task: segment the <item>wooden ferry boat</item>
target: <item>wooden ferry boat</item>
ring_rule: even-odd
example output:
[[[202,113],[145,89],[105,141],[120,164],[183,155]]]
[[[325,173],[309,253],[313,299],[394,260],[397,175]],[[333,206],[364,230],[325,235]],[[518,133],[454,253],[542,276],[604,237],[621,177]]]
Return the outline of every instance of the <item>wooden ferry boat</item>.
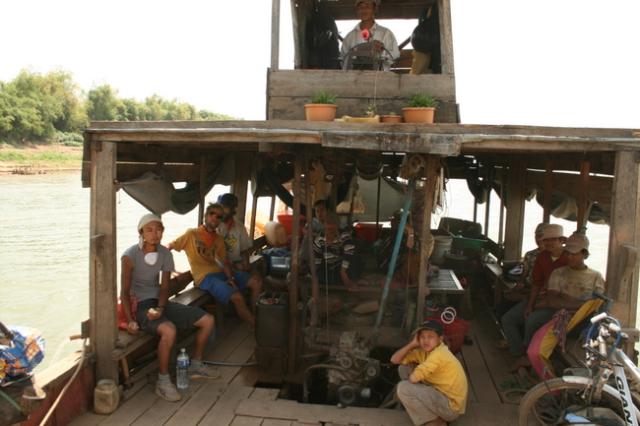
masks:
[[[388,387],[371,384],[384,378],[389,351],[400,346],[432,300],[468,299],[471,345],[463,345],[459,354],[470,382],[468,413],[452,424],[514,424],[517,404],[499,384],[513,377],[505,370],[510,360],[494,345],[500,334],[490,310],[494,292],[499,293],[502,273],[498,262],[522,257],[525,199],[533,190],[540,194],[547,223],[552,211],[552,194],[575,201],[576,230],[583,228],[596,212],[611,226],[606,276],[608,296],[614,300],[614,313],[626,327],[635,327],[638,295],[638,272],[635,251],[640,239],[640,132],[629,129],[563,128],[459,124],[455,90],[450,1],[387,0],[379,18],[415,19],[426,3],[438,11],[441,72],[411,76],[400,63],[395,71],[313,69],[307,26],[318,11],[318,1],[292,1],[295,48],[295,70],[278,70],[279,34],[273,31],[271,67],[268,71],[266,121],[173,122],[95,122],[86,130],[82,182],[91,189],[90,272],[90,318],[82,327],[90,345],[84,365],[53,416],[50,424],[80,424],[345,425],[411,425],[404,411],[379,408],[378,396],[364,397],[366,387],[375,392]],[[217,309],[218,343],[208,359],[242,363],[255,360],[257,365],[221,367],[221,380],[193,383],[180,403],[169,403],[156,397],[147,378],[154,370],[153,356],[139,363],[140,354],[153,349],[153,338],[128,337],[116,328],[117,279],[116,274],[116,194],[126,183],[150,172],[162,177],[163,183],[188,182],[179,208],[198,207],[202,218],[204,199],[213,183],[229,184],[239,200],[239,218],[251,207],[248,228],[254,230],[258,196],[276,197],[273,185],[249,198],[247,182],[279,168],[288,172],[293,208],[292,236],[300,233],[302,211],[311,205],[310,166],[321,162],[332,182],[330,197],[339,201],[338,186],[360,175],[362,196],[375,201],[366,206],[369,216],[380,222],[388,211],[403,206],[379,198],[385,182],[396,183],[413,216],[414,226],[422,244],[415,275],[416,289],[386,290],[374,285],[351,294],[338,287],[323,286],[299,272],[300,239],[293,237],[291,273],[284,283],[285,311],[267,310],[258,313],[257,334],[263,321],[286,331],[285,341],[270,345]],[[499,241],[488,240],[489,215],[484,218],[484,251],[464,265],[453,266],[453,287],[437,287],[437,280],[428,280],[429,259],[434,243],[430,218],[445,176],[474,183],[487,198],[475,193],[477,202],[499,203]],[[337,94],[340,115],[361,116],[374,97],[379,111],[398,111],[415,92],[430,92],[440,101],[434,125],[303,121],[303,105],[317,89]],[[366,375],[371,370],[372,380],[332,378],[355,393],[354,403],[346,407],[330,397],[326,375],[310,371],[310,366],[327,363],[346,366]],[[347,314],[337,325],[323,309],[336,298],[347,306],[372,300],[391,313],[391,299],[402,293],[399,322],[377,312],[365,318]],[[124,403],[109,417],[90,413],[95,380],[108,378],[124,386]],[[37,423],[73,372],[76,359],[70,359],[41,380],[50,396],[26,423]],[[337,19],[353,19],[353,0],[324,2],[325,12]],[[203,304],[208,297],[192,287],[175,296],[181,303]],[[273,28],[279,28],[280,0],[273,0]],[[473,282],[470,291],[459,288],[457,278],[464,274]],[[308,380],[314,394],[310,403],[303,401]],[[255,238],[257,252],[264,246],[264,238]],[[351,207],[349,219],[358,217]]]

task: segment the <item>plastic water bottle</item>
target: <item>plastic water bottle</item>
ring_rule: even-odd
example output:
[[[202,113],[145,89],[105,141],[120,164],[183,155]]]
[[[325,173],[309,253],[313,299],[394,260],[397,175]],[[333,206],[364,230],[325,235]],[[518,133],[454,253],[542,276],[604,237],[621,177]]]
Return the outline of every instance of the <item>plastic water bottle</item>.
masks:
[[[189,357],[187,353],[185,348],[182,348],[177,358],[177,365],[176,384],[177,388],[181,390],[185,390],[188,388],[189,384],[188,368],[190,363]]]

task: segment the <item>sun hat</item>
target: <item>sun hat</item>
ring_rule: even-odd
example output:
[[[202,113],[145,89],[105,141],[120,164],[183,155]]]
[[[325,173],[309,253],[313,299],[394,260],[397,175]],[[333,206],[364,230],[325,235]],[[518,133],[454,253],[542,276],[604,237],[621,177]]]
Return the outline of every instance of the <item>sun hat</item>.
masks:
[[[543,235],[544,229],[547,225],[546,223],[540,223],[536,226],[535,230],[535,234],[536,236],[540,236]]]
[[[578,253],[584,250],[589,253],[588,249],[589,247],[589,241],[586,235],[575,233],[568,238],[565,246],[565,250],[572,254]]]
[[[548,239],[559,238],[564,238],[563,231],[564,233],[563,228],[561,225],[557,224],[548,224],[544,227],[542,235],[542,240]]]
[[[152,222],[158,222],[162,224],[162,219],[158,216],[152,213],[148,213],[148,214],[143,215],[140,219],[137,227],[138,231],[142,231],[143,227],[147,225]]]
[[[416,335],[425,330],[429,330],[434,332],[440,336],[444,336],[444,329],[442,325],[438,321],[432,320],[428,320],[424,322],[414,330],[413,335]]]
[[[155,222],[159,222],[162,226],[162,221],[160,217],[152,213],[149,213],[142,216],[139,221],[137,227],[139,234],[139,241],[138,245],[141,249],[144,245],[144,240],[142,235],[142,231],[144,227],[150,223]]]

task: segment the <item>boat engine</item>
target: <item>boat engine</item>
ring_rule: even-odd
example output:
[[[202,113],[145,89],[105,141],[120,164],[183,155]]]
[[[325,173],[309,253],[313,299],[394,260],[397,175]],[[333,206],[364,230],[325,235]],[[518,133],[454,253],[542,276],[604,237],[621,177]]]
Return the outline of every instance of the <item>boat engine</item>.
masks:
[[[340,368],[327,368],[328,386],[328,394],[331,399],[336,400],[344,406],[348,406],[360,403],[366,403],[371,397],[371,391],[370,384],[381,375],[380,361],[369,357],[370,350],[369,343],[355,331],[349,331],[341,334],[338,347],[331,348],[329,363]]]

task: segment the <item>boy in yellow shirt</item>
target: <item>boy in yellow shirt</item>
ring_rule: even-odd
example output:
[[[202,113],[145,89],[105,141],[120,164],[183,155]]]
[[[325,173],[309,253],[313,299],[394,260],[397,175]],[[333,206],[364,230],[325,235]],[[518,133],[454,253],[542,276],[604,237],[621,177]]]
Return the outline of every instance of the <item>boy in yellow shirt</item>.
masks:
[[[397,387],[397,396],[415,425],[444,425],[465,413],[468,385],[464,369],[458,360],[443,342],[443,326],[436,321],[426,321],[414,331],[412,340],[393,354],[391,362],[400,366],[399,371],[402,380]]]

